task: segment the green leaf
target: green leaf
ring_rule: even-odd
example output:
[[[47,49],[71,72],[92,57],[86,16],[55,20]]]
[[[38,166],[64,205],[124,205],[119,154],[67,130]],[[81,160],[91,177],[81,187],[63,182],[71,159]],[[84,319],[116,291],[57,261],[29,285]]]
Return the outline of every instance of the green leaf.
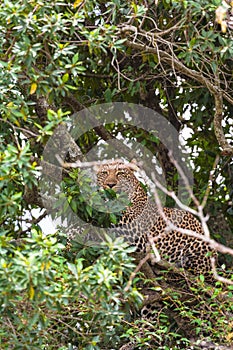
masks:
[[[113,224],[117,224],[117,220],[118,222],[117,217],[114,213],[110,213],[110,220]]]
[[[107,88],[104,93],[104,97],[106,102],[111,102],[112,100],[112,90],[109,88]]]
[[[72,64],[74,65],[78,62],[79,58],[79,53],[77,53],[73,56],[72,60]]]
[[[65,84],[69,79],[69,74],[67,73],[65,73],[62,78],[62,80]]]
[[[205,276],[204,275],[200,275],[199,277],[201,282],[204,282],[205,280]]]
[[[72,273],[75,277],[76,278],[78,278],[77,268],[75,264],[68,262],[67,261],[67,266],[68,268]]]

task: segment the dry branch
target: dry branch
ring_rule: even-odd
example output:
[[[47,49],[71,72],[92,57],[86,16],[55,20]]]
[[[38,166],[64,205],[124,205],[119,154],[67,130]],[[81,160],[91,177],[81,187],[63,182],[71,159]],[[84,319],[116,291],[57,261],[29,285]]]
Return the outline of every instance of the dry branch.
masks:
[[[223,98],[231,104],[233,105],[233,98],[228,94],[220,89],[216,84],[216,79],[214,79],[215,83],[214,83],[200,72],[186,67],[177,57],[171,49],[176,45],[161,38],[163,32],[153,33],[138,30],[135,26],[129,25],[123,25],[119,30],[120,35],[126,38],[125,45],[138,51],[146,53],[151,53],[157,55],[160,64],[165,63],[172,67],[172,69],[196,81],[207,88],[214,97],[215,103],[215,109],[214,122],[215,134],[223,155],[233,155],[233,147],[228,142],[225,137],[222,126],[223,112]],[[164,50],[160,50],[158,44],[160,43],[167,45],[168,49],[171,53],[169,53]],[[143,37],[145,44],[140,42],[139,37]],[[133,33],[133,37],[131,40],[131,33]]]
[[[198,211],[195,210],[181,203],[179,199],[174,192],[170,192],[157,181],[155,176],[156,175],[152,174],[152,178],[158,188],[159,188],[166,194],[173,198],[178,206],[178,207],[199,217],[203,228],[204,236],[194,231],[178,227],[171,222],[166,216],[163,209],[156,187],[154,191],[154,196],[155,200],[158,210],[159,214],[165,222],[167,226],[166,231],[177,231],[188,236],[194,237],[204,242],[208,243],[210,247],[216,251],[233,256],[233,249],[227,247],[221,244],[210,238],[209,233],[208,227],[206,223],[207,219],[204,215],[203,211],[204,207],[203,206],[206,202],[207,198],[200,204],[198,200],[194,195],[189,185],[188,180],[182,170],[178,165],[179,164],[174,163],[176,166],[179,174],[183,179],[187,189],[197,205]],[[215,264],[215,259],[213,256],[211,260],[212,265],[212,269],[213,275],[215,279],[222,282],[226,284],[233,285],[233,281],[229,279],[219,276],[216,269]],[[214,165],[216,165],[217,160],[216,158]],[[208,194],[206,191],[206,197]]]

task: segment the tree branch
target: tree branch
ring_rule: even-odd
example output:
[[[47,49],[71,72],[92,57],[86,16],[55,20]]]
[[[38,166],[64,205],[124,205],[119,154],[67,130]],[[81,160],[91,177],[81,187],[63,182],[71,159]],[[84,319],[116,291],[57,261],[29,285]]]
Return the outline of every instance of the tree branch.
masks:
[[[215,109],[214,122],[215,134],[220,147],[222,148],[222,155],[233,155],[233,148],[227,141],[224,134],[221,123],[223,118],[223,107],[222,109],[223,102],[222,100],[223,98],[231,104],[233,105],[233,98],[216,86],[206,77],[199,71],[196,71],[185,66],[177,57],[174,53],[170,54],[164,50],[159,50],[158,44],[162,39],[162,43],[169,45],[169,49],[171,49],[172,44],[167,42],[163,39],[160,38],[160,33],[148,33],[139,31],[136,27],[130,25],[126,25],[120,28],[119,28],[121,36],[126,37],[133,32],[133,41],[127,38],[124,44],[125,45],[136,50],[154,54],[158,56],[159,62],[163,62],[168,64],[174,69],[190,78],[190,77],[201,84],[201,85],[205,86],[214,97],[215,101]],[[137,42],[138,36],[141,36],[147,40],[148,44],[144,44]]]

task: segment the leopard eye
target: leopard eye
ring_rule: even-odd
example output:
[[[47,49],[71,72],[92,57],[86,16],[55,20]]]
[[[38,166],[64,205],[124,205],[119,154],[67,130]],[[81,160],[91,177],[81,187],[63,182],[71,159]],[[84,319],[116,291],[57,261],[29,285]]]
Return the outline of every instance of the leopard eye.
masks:
[[[117,176],[120,175],[124,175],[125,173],[125,171],[124,170],[120,170],[119,171],[118,170],[116,174]]]
[[[106,176],[108,173],[109,172],[102,170],[104,171],[101,171],[100,175],[102,176]]]

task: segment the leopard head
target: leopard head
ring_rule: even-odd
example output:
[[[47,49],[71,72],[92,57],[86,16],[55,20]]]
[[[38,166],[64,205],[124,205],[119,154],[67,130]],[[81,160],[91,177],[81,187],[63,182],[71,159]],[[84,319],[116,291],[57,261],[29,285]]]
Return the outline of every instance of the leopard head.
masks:
[[[128,196],[130,200],[135,199],[140,196],[147,197],[145,190],[142,188],[141,184],[134,174],[134,170],[128,165],[122,162],[112,162],[100,166],[97,173],[97,182],[100,187],[104,189],[112,189],[117,193],[121,192],[125,192]]]

